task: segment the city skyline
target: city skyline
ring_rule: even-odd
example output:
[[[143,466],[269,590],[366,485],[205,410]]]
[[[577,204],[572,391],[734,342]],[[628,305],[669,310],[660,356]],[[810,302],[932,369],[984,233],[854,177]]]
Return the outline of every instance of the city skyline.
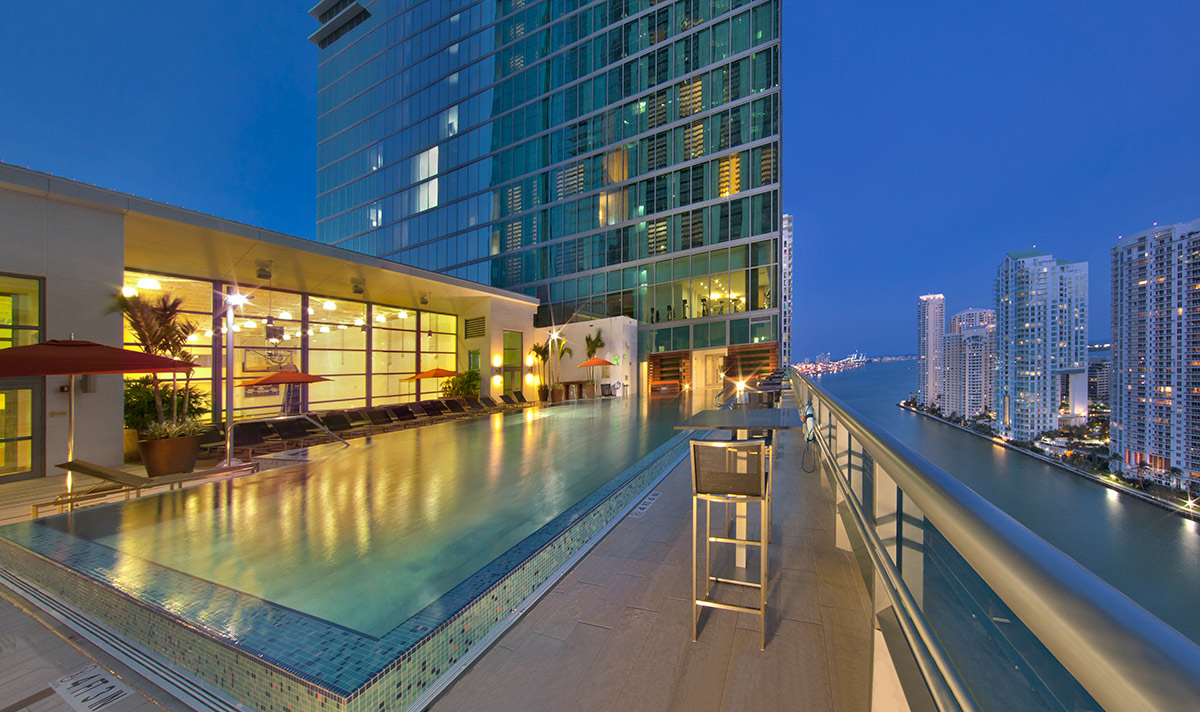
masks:
[[[1177,62],[1171,37],[1200,20],[1200,8],[1178,1],[1135,8],[1006,7],[893,9],[876,3],[785,5],[783,10],[785,95],[782,211],[796,215],[796,321],[793,355],[797,359],[823,352],[912,353],[908,295],[942,290],[962,304],[987,304],[989,268],[1003,252],[1031,247],[1102,265],[1115,237],[1198,217],[1200,178],[1185,170],[1200,157],[1200,141],[1184,120],[1199,105],[1185,63]],[[49,2],[13,7],[11,21],[27,29],[0,51],[6,65],[26,68],[11,78],[8,97],[22,108],[0,117],[0,159],[307,238],[315,229],[316,48],[304,39],[314,28],[305,4],[289,8],[222,3],[205,6],[150,7],[129,19],[83,4]],[[1089,333],[1108,333],[1107,310],[1092,310]],[[1092,280],[1090,300],[1108,303],[1108,280]],[[1160,98],[1170,96],[1174,110],[1165,115],[1143,109]],[[845,250],[848,215],[860,249]],[[845,329],[870,314],[872,329]],[[926,254],[945,255],[933,269]],[[828,109],[809,112],[813,99]]]

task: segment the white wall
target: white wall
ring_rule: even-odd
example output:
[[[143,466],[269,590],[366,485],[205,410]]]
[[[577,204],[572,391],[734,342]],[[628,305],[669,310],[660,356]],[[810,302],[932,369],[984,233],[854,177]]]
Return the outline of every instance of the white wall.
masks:
[[[492,378],[496,371],[492,365],[494,357],[503,357],[503,331],[518,331],[522,333],[522,392],[528,400],[536,400],[536,390],[525,381],[524,376],[530,369],[524,366],[524,360],[531,346],[538,337],[533,325],[533,319],[537,306],[532,304],[524,304],[510,300],[490,297],[481,297],[473,301],[471,308],[460,311],[460,318],[486,317],[486,334],[482,337],[460,340],[459,366],[465,370],[467,363],[467,351],[480,349],[481,395],[499,396],[504,390],[492,384]]]
[[[607,359],[617,365],[608,368],[608,376],[604,377],[602,367],[595,370],[596,384],[621,382],[619,395],[632,397],[638,394],[637,361],[637,321],[627,317],[611,317],[583,322],[577,322],[558,327],[560,334],[572,350],[572,355],[563,357],[561,365],[554,363],[555,379],[561,381],[586,380],[589,376],[589,369],[580,369],[578,365],[587,360],[585,337],[600,331],[606,345],[597,352],[598,357]],[[537,341],[544,341],[549,336],[550,329],[540,329]]]
[[[124,216],[120,211],[91,207],[0,187],[0,271],[45,278],[43,331],[45,339],[83,339],[120,347],[122,339],[121,315],[105,313],[122,283],[124,259]],[[76,392],[75,457],[105,465],[120,465],[123,459],[122,432],[122,377],[118,375],[96,376],[96,393]],[[68,382],[66,377],[46,377],[46,431],[45,436],[47,472],[55,472],[53,465],[67,460],[67,394],[58,392]]]

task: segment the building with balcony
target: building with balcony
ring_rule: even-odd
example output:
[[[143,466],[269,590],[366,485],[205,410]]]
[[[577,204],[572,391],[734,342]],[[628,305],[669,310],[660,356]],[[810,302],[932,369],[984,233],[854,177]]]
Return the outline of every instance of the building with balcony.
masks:
[[[782,242],[781,265],[781,340],[780,349],[782,364],[791,366],[791,333],[793,302],[792,286],[793,282],[792,266],[793,242],[793,216],[785,213],[782,217],[782,227],[781,236]]]
[[[323,0],[310,11],[321,27],[309,38],[319,47],[317,241],[534,297],[540,326],[622,315],[639,321],[638,349],[644,379],[664,390],[723,385],[723,377],[774,368],[779,360],[781,232],[780,173],[780,1],[764,0],[742,3],[585,3],[574,0],[528,3],[373,3]]]
[[[1106,408],[1110,405],[1112,363],[1112,353],[1109,343],[1101,346],[1093,345],[1089,346],[1088,355],[1088,391],[1089,407],[1102,406]]]
[[[919,297],[917,313],[918,369],[918,387],[917,396],[919,404],[928,407],[940,404],[944,379],[944,372],[945,300],[942,294],[929,294]]]
[[[993,310],[979,309],[967,309],[952,316],[944,340],[944,358],[942,412],[948,415],[955,414],[964,417],[970,417],[991,412],[994,406],[995,358],[995,314]]]
[[[1088,267],[1086,262],[1070,262],[1030,249],[1008,253],[998,267],[995,281],[996,317],[996,398],[997,430],[1006,437],[1026,441],[1066,423],[1081,424],[1087,418],[1087,359]],[[1066,375],[1067,387],[1063,387],[1059,377]]]
[[[1123,473],[1183,489],[1200,489],[1200,220],[1154,228],[1120,239],[1112,249],[1112,345],[1110,447]]]

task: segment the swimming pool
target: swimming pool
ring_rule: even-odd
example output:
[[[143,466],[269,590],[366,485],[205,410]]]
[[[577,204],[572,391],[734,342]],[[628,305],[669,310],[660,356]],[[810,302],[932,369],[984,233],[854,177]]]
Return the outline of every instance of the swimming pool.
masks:
[[[179,622],[215,643],[267,664],[267,669],[229,682],[223,659],[217,672],[187,660],[180,664],[261,709],[319,709],[332,700],[337,708],[403,708],[455,663],[651,483],[684,455],[687,437],[674,431],[679,404],[665,400],[651,406],[633,399],[582,403],[464,420],[382,435],[320,462],[0,528],[0,536],[39,556],[35,564],[23,559],[10,547],[0,550],[0,562],[79,605],[80,576],[135,604],[139,610],[118,612],[114,627],[136,639],[148,639],[171,659],[161,623],[145,617],[148,610]],[[281,674],[300,686],[284,706],[280,694],[256,694],[260,675]],[[118,602],[105,601],[96,615],[112,617]],[[374,688],[384,682],[397,693],[378,698]]]

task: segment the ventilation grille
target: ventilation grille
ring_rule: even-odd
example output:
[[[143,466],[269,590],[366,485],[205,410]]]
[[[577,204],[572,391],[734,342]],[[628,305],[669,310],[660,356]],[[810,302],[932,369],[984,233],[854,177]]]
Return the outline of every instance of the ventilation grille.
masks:
[[[464,320],[464,338],[467,339],[484,337],[486,334],[486,317],[477,317]]]

